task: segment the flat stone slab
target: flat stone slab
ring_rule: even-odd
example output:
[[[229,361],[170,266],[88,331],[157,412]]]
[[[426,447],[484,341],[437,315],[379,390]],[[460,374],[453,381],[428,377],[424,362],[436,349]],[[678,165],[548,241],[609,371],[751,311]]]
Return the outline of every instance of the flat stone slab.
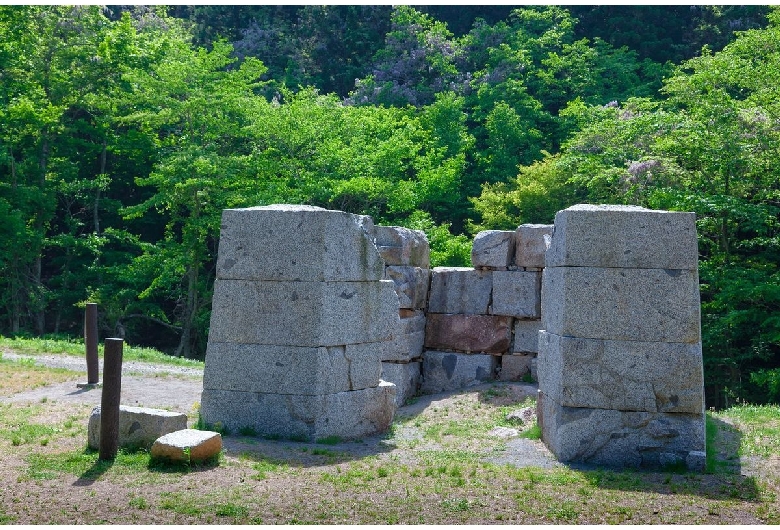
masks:
[[[632,467],[656,468],[690,461],[692,465],[699,465],[695,457],[697,452],[705,452],[705,414],[683,414],[640,412],[568,407],[562,406],[546,395],[540,392],[537,404],[538,418],[544,442],[560,461],[593,464],[619,468]]]
[[[492,285],[492,272],[476,270],[468,267],[437,267],[432,269],[431,282],[428,305],[428,313],[435,313],[487,314],[491,299]]]
[[[429,243],[424,232],[396,226],[374,226],[375,242],[379,253],[387,265],[411,266],[425,268],[430,268],[430,254]]]
[[[468,352],[479,352],[500,354],[508,351],[511,339],[512,318],[506,316],[451,314],[442,314],[428,313],[427,318],[425,340],[425,347],[430,349],[453,350]]]
[[[563,406],[573,407],[655,412],[700,414],[704,412],[703,369],[701,343],[695,344],[600,340],[563,337],[541,330],[539,337],[538,375],[540,388],[551,398]]]
[[[391,425],[396,406],[395,401],[396,388],[394,384],[382,381],[378,387],[324,395],[287,395],[204,389],[201,401],[201,415],[207,425],[214,426],[218,424],[234,433],[246,428],[252,429],[261,436],[308,441],[331,436],[337,436],[343,439],[354,439],[386,431]]]
[[[538,268],[543,268],[545,265],[545,254],[550,243],[554,225],[536,224],[525,224],[518,226],[515,232],[515,242],[514,265],[521,267]]]
[[[406,363],[382,362],[382,380],[395,384],[396,388],[395,403],[397,407],[403,406],[407,400],[416,395],[417,395],[421,381],[422,373],[422,361],[415,361]]]
[[[249,208],[223,210],[217,262],[217,279],[285,281],[368,281],[382,279],[384,264],[373,242],[373,223],[369,217],[304,205],[273,205]]]
[[[187,428],[187,414],[158,409],[120,405],[119,416],[118,447],[141,448],[149,448],[159,436]],[[99,449],[100,445],[101,406],[93,408],[88,421],[88,446],[93,449]]]
[[[540,319],[541,305],[541,272],[511,271],[494,271],[492,275],[493,288],[492,295],[492,303],[490,313],[494,315],[502,315],[528,319]]]
[[[511,353],[538,353],[538,338],[539,332],[542,328],[542,324],[541,320],[536,319],[532,320],[515,320],[514,325],[514,338]]]
[[[222,441],[220,433],[191,429],[184,429],[167,434],[159,438],[153,443],[150,453],[152,459],[168,460],[169,461],[190,463],[207,461],[219,454],[222,449]]]
[[[513,258],[515,248],[514,231],[487,230],[477,234],[473,241],[471,256],[472,266],[476,268],[505,269],[510,265]]]
[[[399,325],[398,301],[393,282],[389,280],[366,282],[287,282],[234,280],[217,279],[214,285],[209,341],[225,343],[242,343],[317,347],[389,341]]]
[[[550,247],[546,254],[546,267],[592,267],[696,270],[698,265],[698,248],[694,213],[651,210],[636,206],[579,204],[558,212],[555,218],[555,228]]]
[[[696,343],[700,342],[700,304],[698,274],[697,270],[661,269],[625,269],[582,267],[546,267],[543,272],[542,322],[544,330],[558,335],[613,340],[633,340],[653,342],[675,342]]]
[[[386,347],[384,343],[318,347],[306,347],[224,343],[209,341],[207,348],[204,371],[204,389],[214,389],[285,394],[318,395],[375,387],[379,384],[382,357]]]
[[[388,266],[385,270],[385,278],[394,282],[396,293],[398,296],[400,308],[405,309],[422,310],[426,308],[427,302],[427,297],[430,281],[430,269],[418,267],[406,266]]]
[[[465,388],[483,383],[487,381],[495,380],[498,363],[496,356],[480,354],[468,354],[428,350],[424,352],[422,369],[423,377],[420,389],[420,394],[432,394]]]

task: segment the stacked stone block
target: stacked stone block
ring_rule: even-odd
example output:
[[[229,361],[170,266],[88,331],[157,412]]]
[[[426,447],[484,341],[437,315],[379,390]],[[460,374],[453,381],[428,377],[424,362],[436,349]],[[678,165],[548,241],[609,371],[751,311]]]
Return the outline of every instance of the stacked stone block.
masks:
[[[395,385],[380,382],[382,359],[400,326],[398,300],[392,281],[384,280],[385,265],[373,242],[373,224],[370,218],[308,206],[275,205],[223,211],[209,338],[205,364],[201,414],[206,424],[220,424],[233,432],[247,427],[265,436],[305,439],[333,436],[354,438],[385,430],[390,425],[395,409]]]
[[[536,351],[536,334],[540,328],[541,276],[546,241],[553,228],[549,225],[522,225],[515,231],[483,231],[475,237],[472,252],[472,267],[437,267],[432,270],[425,335],[425,351],[423,355],[423,370],[422,393],[434,393],[461,388],[496,378],[507,381],[520,380],[530,372]]]
[[[430,255],[429,244],[424,232],[393,226],[375,226],[374,231],[375,242],[380,256],[385,262],[384,278],[393,281],[398,299],[400,325],[396,331],[393,340],[386,349],[382,357],[382,379],[396,385],[396,405],[401,406],[411,397],[417,394],[420,385],[423,347],[425,335],[427,301],[430,278]]]
[[[691,213],[654,211],[638,207],[578,205],[558,213],[543,275],[542,319],[544,330],[539,332],[539,391],[538,414],[543,440],[560,460],[623,467],[653,467],[684,462],[692,469],[703,468],[705,444],[704,405],[695,216]]]

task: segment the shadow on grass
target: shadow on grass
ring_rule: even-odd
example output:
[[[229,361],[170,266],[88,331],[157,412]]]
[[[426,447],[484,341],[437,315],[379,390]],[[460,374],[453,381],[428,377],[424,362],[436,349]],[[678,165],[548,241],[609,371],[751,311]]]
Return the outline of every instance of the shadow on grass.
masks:
[[[78,479],[72,484],[75,486],[89,486],[93,484],[104,474],[111,469],[115,463],[115,460],[102,460],[97,457],[97,451],[86,450],[84,454],[95,454],[96,459],[92,466],[80,475]]]

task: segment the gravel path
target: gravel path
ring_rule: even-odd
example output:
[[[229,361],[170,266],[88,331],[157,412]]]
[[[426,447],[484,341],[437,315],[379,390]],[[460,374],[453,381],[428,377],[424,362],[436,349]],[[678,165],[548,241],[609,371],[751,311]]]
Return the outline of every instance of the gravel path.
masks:
[[[68,355],[25,355],[5,350],[1,353],[3,359],[15,361],[29,359],[44,366],[56,368],[63,368],[75,371],[83,371],[86,375],[86,359]],[[122,361],[122,373],[135,375],[172,374],[199,377],[203,376],[203,368],[156,364],[137,361]],[[103,360],[98,359],[101,374],[103,367]]]

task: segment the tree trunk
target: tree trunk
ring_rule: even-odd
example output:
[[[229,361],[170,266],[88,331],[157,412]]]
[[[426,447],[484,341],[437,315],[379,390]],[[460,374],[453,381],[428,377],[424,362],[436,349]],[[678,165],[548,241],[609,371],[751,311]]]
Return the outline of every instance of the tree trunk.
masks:
[[[96,192],[93,208],[93,223],[95,235],[100,235],[99,208],[99,205],[101,197],[101,189],[98,185]],[[99,175],[104,175],[106,170],[107,160],[107,142],[105,138],[103,140],[102,149],[100,157],[100,166]]]
[[[40,249],[34,263],[33,276],[33,280],[39,291],[37,296],[41,298],[38,302],[35,313],[35,333],[40,336],[45,333],[45,304],[43,299],[42,264],[42,249]],[[44,136],[42,143],[39,167],[40,171],[39,180],[39,185],[41,193],[45,193],[45,183],[47,164],[49,153],[49,144],[48,139]],[[43,239],[44,231],[44,223],[39,219],[37,223],[37,227]]]

